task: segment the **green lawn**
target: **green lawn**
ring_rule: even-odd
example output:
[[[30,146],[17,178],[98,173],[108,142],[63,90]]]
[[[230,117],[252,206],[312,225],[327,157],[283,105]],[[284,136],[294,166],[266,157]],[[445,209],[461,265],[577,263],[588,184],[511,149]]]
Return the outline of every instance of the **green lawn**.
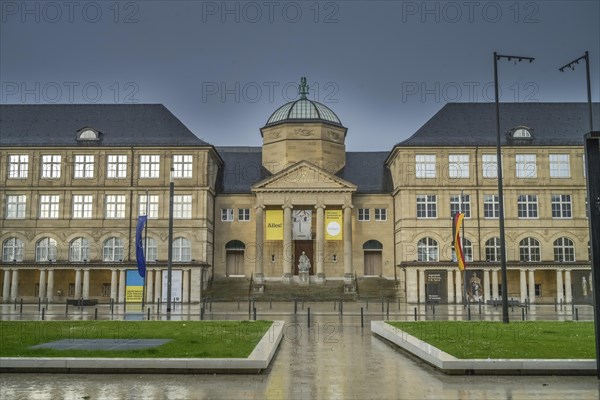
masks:
[[[89,321],[0,321],[0,357],[88,357],[165,358],[244,358],[248,356],[273,323],[268,321]],[[144,338],[149,339],[173,339],[169,342],[154,348],[135,350],[73,350],[29,349],[33,345],[65,339],[110,339],[120,342]]]
[[[562,359],[569,358],[595,359],[595,344],[594,327],[592,322],[564,322],[542,321],[513,322],[506,324],[499,322],[425,321],[423,322],[388,322],[393,326],[402,330],[460,359],[475,358],[479,359],[496,358],[524,358]]]

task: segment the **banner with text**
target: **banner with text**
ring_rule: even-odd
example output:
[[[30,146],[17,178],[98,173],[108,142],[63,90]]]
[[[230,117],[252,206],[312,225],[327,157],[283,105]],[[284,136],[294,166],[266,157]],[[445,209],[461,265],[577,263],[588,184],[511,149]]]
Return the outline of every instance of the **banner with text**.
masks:
[[[139,275],[138,270],[126,270],[126,280],[125,297],[127,303],[142,303],[144,287],[144,279]]]
[[[266,240],[270,240],[277,241],[283,240],[283,210],[266,210]]]
[[[171,279],[171,302],[182,302],[182,286],[183,270],[172,270]],[[162,302],[167,302],[168,274],[168,270],[162,270]]]
[[[342,240],[343,238],[342,230],[343,226],[343,214],[342,210],[329,210],[325,209],[325,240]]]

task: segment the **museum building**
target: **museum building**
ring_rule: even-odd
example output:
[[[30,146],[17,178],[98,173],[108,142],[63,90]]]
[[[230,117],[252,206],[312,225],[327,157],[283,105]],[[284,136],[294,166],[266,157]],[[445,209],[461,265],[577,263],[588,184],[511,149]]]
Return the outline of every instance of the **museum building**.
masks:
[[[486,301],[501,298],[499,243],[495,118],[493,103],[448,103],[412,136],[384,152],[345,151],[347,129],[335,113],[325,105],[309,99],[307,86],[302,82],[298,99],[277,108],[260,130],[262,147],[216,147],[198,138],[162,105],[137,104],[103,105],[0,105],[0,176],[2,180],[0,229],[2,301],[47,299],[51,302],[64,302],[66,298],[125,301],[126,271],[136,269],[135,232],[139,215],[148,217],[144,245],[147,263],[145,296],[150,303],[164,297],[169,239],[169,183],[174,181],[172,261],[178,302],[199,302],[202,289],[212,280],[248,279],[258,294],[274,282],[299,284],[300,268],[308,269],[310,285],[338,279],[351,292],[357,280],[377,277],[398,280],[403,298],[410,303],[430,301],[458,303],[463,300],[463,282],[470,301]],[[587,121],[586,103],[502,103],[501,107],[502,151],[508,278],[507,295],[521,302],[590,302],[592,294],[583,142]],[[452,245],[452,215],[460,210],[464,213],[464,251],[468,265],[464,277],[457,268]],[[598,120],[600,104],[593,104],[594,119]]]

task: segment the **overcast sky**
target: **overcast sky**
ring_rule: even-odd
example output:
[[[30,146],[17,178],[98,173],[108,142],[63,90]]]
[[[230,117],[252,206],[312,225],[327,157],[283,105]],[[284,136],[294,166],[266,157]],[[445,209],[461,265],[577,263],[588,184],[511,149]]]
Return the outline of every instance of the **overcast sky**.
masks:
[[[574,71],[559,72],[557,68],[590,50],[594,102],[600,99],[600,1],[294,1],[55,1],[1,1],[0,55],[1,104],[68,103],[163,103],[197,135],[215,145],[261,145],[259,130],[278,107],[296,98],[299,78],[306,75],[310,88],[310,97],[330,107],[348,129],[347,150],[390,150],[393,144],[411,135],[447,102],[493,101],[493,52],[534,57],[534,64],[505,62],[498,65],[503,101],[532,101],[569,102],[586,100],[584,64],[579,64]]]

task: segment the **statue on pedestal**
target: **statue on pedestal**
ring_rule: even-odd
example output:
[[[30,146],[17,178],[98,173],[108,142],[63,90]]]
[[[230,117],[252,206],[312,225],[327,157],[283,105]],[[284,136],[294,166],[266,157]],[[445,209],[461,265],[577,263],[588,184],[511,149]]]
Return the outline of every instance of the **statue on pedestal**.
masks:
[[[300,273],[307,272],[310,270],[311,266],[309,258],[305,253],[304,250],[299,258],[299,262],[298,266],[299,270]]]

